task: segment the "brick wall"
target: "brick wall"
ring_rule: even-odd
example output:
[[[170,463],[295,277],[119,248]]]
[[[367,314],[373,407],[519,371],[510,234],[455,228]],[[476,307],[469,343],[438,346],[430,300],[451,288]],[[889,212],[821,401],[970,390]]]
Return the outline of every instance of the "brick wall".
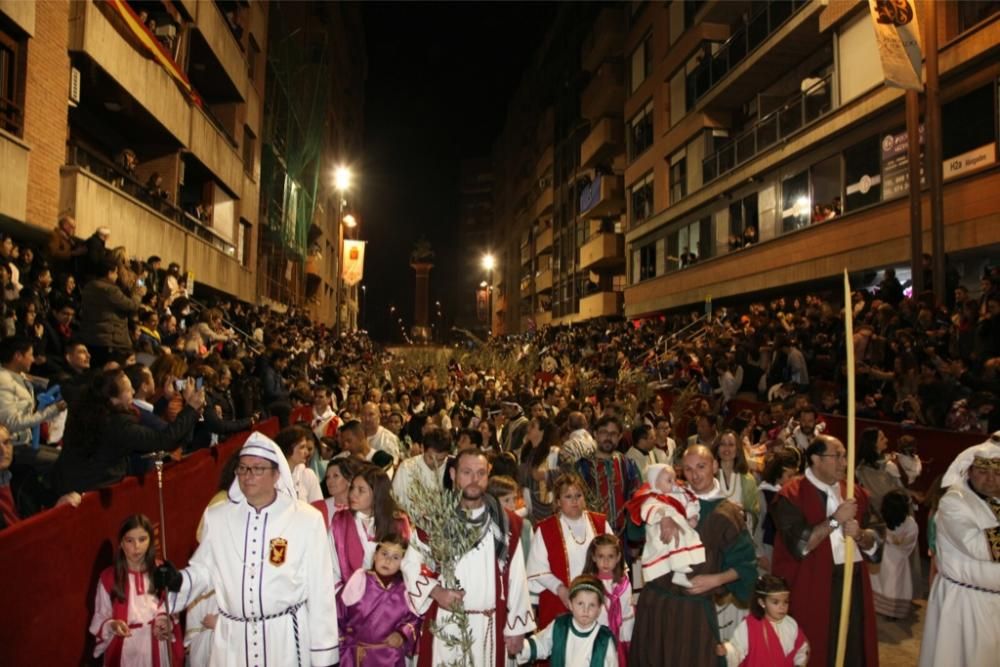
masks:
[[[46,229],[53,227],[58,216],[59,183],[59,167],[65,163],[65,146],[68,129],[69,56],[67,51],[69,10],[69,0],[39,0],[36,4],[35,35],[29,40],[25,100],[25,126],[24,141],[30,145],[27,205],[27,223]]]

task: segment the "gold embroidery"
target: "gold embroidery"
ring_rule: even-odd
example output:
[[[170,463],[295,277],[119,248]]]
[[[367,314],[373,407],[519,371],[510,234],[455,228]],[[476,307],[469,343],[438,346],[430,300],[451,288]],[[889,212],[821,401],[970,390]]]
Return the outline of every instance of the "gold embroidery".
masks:
[[[972,463],[972,467],[987,471],[992,471],[996,473],[1000,473],[1000,458],[988,458],[977,456],[975,456]]]
[[[984,529],[988,545],[990,549],[992,561],[1000,563],[1000,527],[995,527],[993,528]]]
[[[270,547],[269,560],[272,565],[279,566],[285,563],[287,553],[287,540],[280,538],[275,538],[270,541]]]

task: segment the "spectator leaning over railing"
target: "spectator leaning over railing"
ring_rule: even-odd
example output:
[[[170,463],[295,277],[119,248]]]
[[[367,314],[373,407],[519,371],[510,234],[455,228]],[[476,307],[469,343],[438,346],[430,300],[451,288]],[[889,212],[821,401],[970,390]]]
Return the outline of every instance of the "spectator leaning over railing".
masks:
[[[125,372],[119,369],[104,372],[98,377],[79,403],[75,404],[68,421],[63,449],[55,470],[56,487],[61,492],[90,490],[119,482],[125,476],[127,459],[131,453],[147,453],[172,450],[180,446],[191,434],[204,404],[204,392],[196,389],[194,380],[189,378],[182,391],[185,406],[174,421],[161,431],[142,425],[133,405],[133,388]]]

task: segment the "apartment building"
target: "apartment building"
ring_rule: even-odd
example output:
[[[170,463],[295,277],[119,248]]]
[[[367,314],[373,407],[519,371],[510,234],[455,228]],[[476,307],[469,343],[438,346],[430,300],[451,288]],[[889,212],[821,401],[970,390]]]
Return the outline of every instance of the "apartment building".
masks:
[[[582,96],[589,80],[580,67],[580,52],[602,7],[585,3],[561,4],[552,25],[526,71],[509,107],[505,126],[494,147],[494,226],[491,244],[498,261],[494,272],[493,331],[497,334],[525,331],[576,315],[589,273],[580,270],[578,250],[585,240],[586,218],[578,215],[583,179],[580,167],[580,148],[590,131],[590,123],[581,116]]]
[[[110,247],[124,246],[130,256],[143,259],[154,254],[189,269],[199,289],[212,288],[253,302],[256,292],[253,275],[258,207],[259,144],[264,76],[262,53],[267,44],[267,4],[258,2],[90,2],[22,2],[6,0],[0,4],[0,59],[2,66],[0,157],[7,173],[0,191],[0,211],[7,226],[40,241],[63,213],[75,217],[79,236],[87,237],[102,225],[111,229]]]
[[[910,224],[903,91],[884,86],[867,2],[798,0],[744,2],[675,0],[663,3],[632,2],[628,5],[625,50],[629,90],[624,109],[627,161],[624,173],[627,209],[628,284],[623,295],[625,316],[638,317],[701,301],[830,280],[846,268],[861,281],[883,267],[908,265]],[[949,263],[967,279],[974,280],[1000,243],[1000,172],[997,168],[1000,2],[919,2],[919,13],[936,12],[942,99],[944,234]],[[924,247],[930,249],[930,204],[924,192]]]
[[[313,319],[345,330],[357,327],[359,285],[345,286],[340,277],[343,240],[361,233],[357,226],[346,228],[342,221],[349,212],[355,221],[360,219],[357,209],[363,178],[354,178],[346,191],[336,189],[333,175],[337,165],[349,165],[360,156],[363,131],[363,93],[366,65],[364,35],[359,6],[347,3],[272,3],[269,28],[273,37],[267,51],[268,87],[265,100],[262,144],[261,251],[258,278],[261,299],[279,308],[289,304],[303,306]]]
[[[459,247],[467,249],[463,256],[464,266],[460,267],[458,274],[460,281],[459,292],[462,296],[457,304],[454,321],[456,326],[474,331],[485,332],[493,325],[489,320],[488,307],[481,307],[480,299],[481,283],[489,278],[489,272],[483,268],[483,258],[491,249],[490,237],[494,219],[493,202],[494,177],[492,160],[488,157],[462,160],[459,172],[459,221],[456,239]]]

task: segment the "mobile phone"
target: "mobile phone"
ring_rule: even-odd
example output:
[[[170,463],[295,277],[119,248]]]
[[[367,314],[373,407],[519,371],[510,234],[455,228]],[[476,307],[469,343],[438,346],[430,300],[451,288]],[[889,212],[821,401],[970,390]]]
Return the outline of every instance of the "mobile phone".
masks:
[[[136,280],[136,285],[140,287],[144,287],[145,283],[144,279],[140,278]]]
[[[204,382],[203,377],[198,377],[196,380],[196,390],[201,390]]]
[[[175,379],[174,386],[176,391],[183,391],[185,387],[186,382],[182,379]]]

